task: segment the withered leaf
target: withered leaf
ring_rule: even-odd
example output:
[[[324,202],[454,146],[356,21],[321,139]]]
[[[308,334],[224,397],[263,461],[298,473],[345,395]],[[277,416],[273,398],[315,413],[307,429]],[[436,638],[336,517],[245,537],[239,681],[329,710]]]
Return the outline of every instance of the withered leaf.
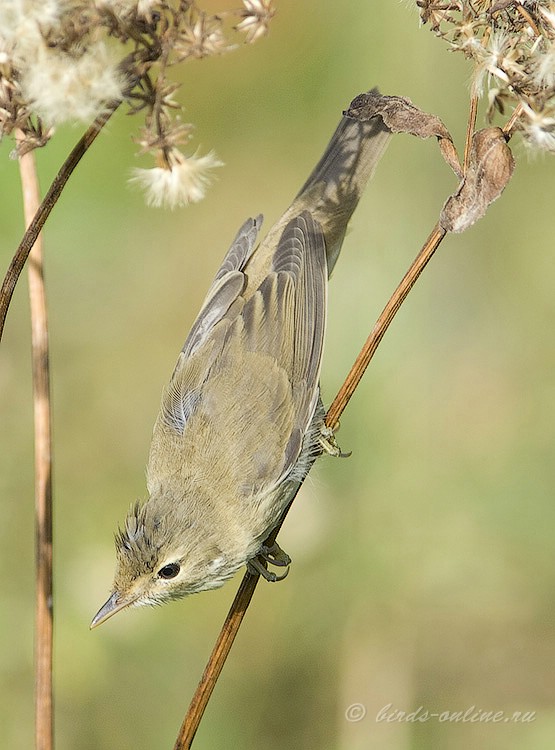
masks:
[[[440,224],[447,232],[462,232],[473,224],[484,215],[489,205],[499,197],[509,180],[514,170],[514,160],[510,149],[500,128],[487,128],[475,133],[472,140],[467,171],[456,192],[446,201],[440,216]]]
[[[424,139],[434,136],[438,138],[440,149],[444,158],[458,177],[462,177],[462,172],[456,151],[450,134],[441,119],[434,115],[426,113],[414,106],[408,98],[382,95],[375,89],[370,92],[355,97],[343,115],[357,119],[366,120],[377,116],[381,117],[386,127],[394,133],[408,133]]]

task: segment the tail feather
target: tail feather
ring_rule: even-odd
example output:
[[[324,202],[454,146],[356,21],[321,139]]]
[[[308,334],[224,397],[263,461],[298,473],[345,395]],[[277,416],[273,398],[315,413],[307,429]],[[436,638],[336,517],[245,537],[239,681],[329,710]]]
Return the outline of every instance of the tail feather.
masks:
[[[387,146],[392,133],[385,125],[379,115],[365,121],[343,116],[324,153],[298,194],[290,209],[295,210],[296,206],[308,208],[317,222],[321,225],[326,239],[328,274],[332,271],[340,251],[348,223],[366,186]]]
[[[386,148],[392,134],[379,115],[375,114],[373,103],[377,94],[377,89],[356,97],[357,107],[342,118],[323,154],[305,183],[290,206],[270,230],[262,242],[260,247],[247,264],[248,280],[247,296],[255,290],[269,271],[272,255],[287,224],[306,210],[321,227],[325,238],[328,273],[330,275],[338,258],[349,221],[365,188]]]

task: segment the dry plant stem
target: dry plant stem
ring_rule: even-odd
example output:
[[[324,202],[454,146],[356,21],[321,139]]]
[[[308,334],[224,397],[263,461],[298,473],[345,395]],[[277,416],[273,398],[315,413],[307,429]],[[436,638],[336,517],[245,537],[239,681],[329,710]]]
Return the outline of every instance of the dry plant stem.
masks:
[[[45,222],[57,201],[69,178],[79,162],[120,103],[118,100],[107,106],[106,112],[97,118],[80,139],[62,166],[52,183],[42,202],[36,211],[11,262],[4,278],[0,292],[0,341],[1,341],[7,313],[19,277],[31,250]]]
[[[207,705],[234,641],[236,635],[248,608],[261,574],[247,570],[243,578],[212,652],[184,719],[174,746],[174,750],[188,750],[191,746]],[[266,541],[266,546],[271,546],[274,542],[294,499],[293,499],[280,520]]]
[[[523,113],[524,109],[523,105],[519,103],[513,112],[511,116],[507,122],[502,129],[504,134],[507,141],[511,138],[514,133],[516,125],[519,119]]]
[[[333,429],[337,427],[339,419],[360,381],[378,346],[386,331],[400,307],[442,240],[446,233],[438,224],[434,228],[405,275],[383,310],[343,384],[328,411],[326,417],[326,424]]]
[[[173,750],[189,750],[209,700],[250,602],[260,576],[247,571],[244,576],[213,650],[184,720]],[[370,361],[386,331],[403,302],[445,235],[445,230],[436,225],[423,247],[405,275],[384,309],[346,379],[326,415],[326,424],[333,428],[337,425],[341,415],[359,383]],[[275,540],[293,500],[266,542],[266,546],[271,546]]]
[[[477,116],[478,102],[478,97],[475,96],[471,97],[469,117],[468,119],[464,153],[463,164],[463,174],[466,174],[468,169],[471,145],[473,136],[475,129]]]
[[[31,316],[32,362],[35,441],[35,531],[36,603],[35,626],[35,746],[37,750],[52,750],[53,744],[52,655],[53,639],[52,572],[52,486],[51,427],[47,307],[43,275],[43,258],[42,235],[39,234],[29,256],[29,289]],[[40,195],[34,153],[30,151],[19,159],[26,226],[30,224],[40,204]],[[23,139],[23,133],[17,132],[17,140]]]
[[[517,10],[528,23],[536,36],[540,36],[540,32],[537,25],[534,20],[525,8],[520,4],[517,5]]]
[[[247,571],[244,576],[209,659],[208,663],[188,710],[175,743],[174,750],[188,750],[191,746],[195,735],[218,678],[221,672],[247,609],[251,600],[260,577],[259,574]]]

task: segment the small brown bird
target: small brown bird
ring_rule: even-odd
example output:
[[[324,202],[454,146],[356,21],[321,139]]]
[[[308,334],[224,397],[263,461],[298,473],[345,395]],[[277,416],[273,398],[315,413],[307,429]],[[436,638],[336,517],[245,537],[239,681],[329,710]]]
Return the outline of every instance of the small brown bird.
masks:
[[[246,562],[263,571],[258,554],[279,565],[290,562],[278,547],[268,550],[263,545],[323,448],[330,448],[330,436],[325,433],[319,383],[326,317],[328,278],[338,257],[349,220],[391,134],[379,116],[364,113],[375,92],[357,97],[356,116],[343,116],[320,161],[289,208],[257,247],[262,216],[245,221],[228,251],[181,352],[169,384],[163,392],[161,409],[154,428],[147,470],[148,501],[129,510],[124,527],[116,536],[117,566],[111,596],[92,620],[92,628],[127,606],[152,605],[223,585]]]

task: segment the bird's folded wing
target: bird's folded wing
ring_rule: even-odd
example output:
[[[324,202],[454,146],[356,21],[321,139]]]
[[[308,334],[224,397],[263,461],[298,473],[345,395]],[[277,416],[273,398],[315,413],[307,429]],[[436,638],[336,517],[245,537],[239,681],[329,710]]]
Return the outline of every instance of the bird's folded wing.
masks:
[[[156,443],[169,428],[174,437],[189,437],[188,428],[199,430],[193,417],[202,415],[202,453],[213,461],[231,464],[225,457],[233,455],[237,473],[258,490],[268,491],[290,472],[300,455],[304,437],[316,410],[326,314],[327,273],[324,237],[319,224],[305,211],[288,223],[277,244],[269,273],[252,296],[246,302],[241,295],[240,270],[252,246],[251,239],[243,243],[246,250],[228,254],[222,268],[229,263],[215,284],[203,309],[211,321],[206,325],[200,315],[190,336],[179,359],[170,383],[164,392],[161,413],[154,432],[151,458],[157,454]]]

